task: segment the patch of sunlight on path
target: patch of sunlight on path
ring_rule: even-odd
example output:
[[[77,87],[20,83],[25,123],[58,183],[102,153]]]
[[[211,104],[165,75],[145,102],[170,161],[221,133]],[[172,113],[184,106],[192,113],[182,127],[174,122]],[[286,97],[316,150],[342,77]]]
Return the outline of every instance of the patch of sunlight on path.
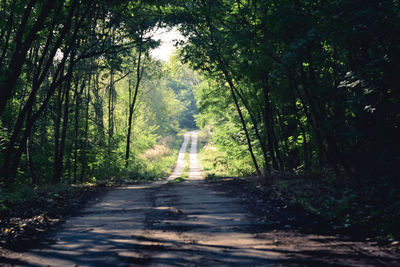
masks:
[[[184,171],[186,165],[186,161],[185,156],[188,144],[191,138],[191,145],[189,153],[189,174],[187,180],[200,180],[204,179],[201,165],[199,160],[197,156],[197,149],[198,131],[191,131],[184,134],[184,141],[180,149],[177,161],[174,170],[171,174],[166,181],[160,181],[160,183],[164,183],[181,177]]]
[[[178,157],[174,170],[168,178],[167,181],[169,181],[173,180],[182,176],[185,166],[186,161],[185,159],[185,155],[190,138],[191,135],[190,132],[188,132],[184,134],[184,141],[179,151]]]
[[[197,148],[198,132],[200,131],[192,131],[191,133],[190,131],[192,138],[192,142],[190,151],[189,155],[190,157],[189,172],[189,176],[188,180],[200,180],[204,179],[202,167],[201,168],[200,162],[197,156]]]

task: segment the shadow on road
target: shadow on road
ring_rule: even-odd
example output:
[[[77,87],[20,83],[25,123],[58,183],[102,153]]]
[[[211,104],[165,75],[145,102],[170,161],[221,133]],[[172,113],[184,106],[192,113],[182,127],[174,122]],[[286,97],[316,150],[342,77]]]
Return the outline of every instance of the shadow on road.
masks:
[[[262,220],[239,202],[240,195],[230,197],[222,190],[202,180],[201,167],[197,159],[196,133],[191,133],[185,140],[185,152],[191,135],[192,143],[190,156],[189,179],[181,183],[167,185],[167,181],[127,186],[109,192],[102,200],[87,208],[78,216],[69,219],[61,230],[49,237],[50,242],[44,243],[39,247],[23,252],[11,252],[0,258],[0,262],[6,266],[124,266],[129,265],[172,266],[313,266],[374,266],[393,263],[394,259],[383,254],[372,257],[354,248],[354,243],[333,236],[311,233],[302,233],[301,229],[287,229],[284,225],[266,220]],[[372,247],[367,244],[360,244],[367,250]]]

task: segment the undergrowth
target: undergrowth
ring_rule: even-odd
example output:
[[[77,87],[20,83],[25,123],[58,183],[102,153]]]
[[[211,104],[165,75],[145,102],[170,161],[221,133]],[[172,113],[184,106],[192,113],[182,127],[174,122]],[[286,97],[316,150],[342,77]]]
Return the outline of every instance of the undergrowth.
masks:
[[[343,177],[339,179],[331,172],[327,171],[322,174],[306,174],[274,173],[263,179],[262,186],[266,187],[266,191],[273,197],[283,201],[289,205],[303,210],[308,213],[318,216],[326,221],[334,231],[342,232],[362,238],[375,238],[381,240],[389,240],[400,239],[400,191],[391,185],[390,181],[385,182],[383,177],[378,181],[371,179],[356,180],[353,178]],[[204,137],[201,144],[200,159],[208,181],[217,181],[222,177],[234,176],[241,177],[230,170],[224,153],[208,143]],[[239,163],[244,164],[239,158]]]
[[[306,176],[297,175],[282,175],[272,179],[268,182],[271,189],[271,193],[293,206],[301,208],[308,212],[319,216],[325,219],[331,226],[333,230],[336,230],[362,238],[376,238],[382,240],[391,240],[400,238],[400,192],[387,184],[383,184],[377,185],[372,182],[365,181],[360,184],[352,183],[348,180],[342,179],[342,184],[332,179],[322,177],[316,178],[310,178]]]

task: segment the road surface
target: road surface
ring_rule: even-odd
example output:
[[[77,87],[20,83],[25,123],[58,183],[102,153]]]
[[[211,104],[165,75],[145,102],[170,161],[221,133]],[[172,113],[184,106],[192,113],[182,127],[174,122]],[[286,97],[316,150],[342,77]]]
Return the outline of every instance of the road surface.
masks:
[[[277,232],[268,228],[268,223],[253,217],[246,208],[239,203],[236,198],[229,197],[204,181],[201,167],[197,155],[197,131],[185,133],[175,169],[168,179],[151,183],[126,186],[108,192],[101,200],[85,209],[79,216],[70,218],[58,232],[54,233],[49,242],[24,253],[11,252],[7,255],[6,266],[183,266],[330,266],[352,265],[357,266],[379,265],[379,262],[370,259],[349,244],[334,237]],[[183,183],[168,183],[181,176],[185,167],[185,152],[189,150],[189,176]],[[187,149],[191,139],[191,147]]]

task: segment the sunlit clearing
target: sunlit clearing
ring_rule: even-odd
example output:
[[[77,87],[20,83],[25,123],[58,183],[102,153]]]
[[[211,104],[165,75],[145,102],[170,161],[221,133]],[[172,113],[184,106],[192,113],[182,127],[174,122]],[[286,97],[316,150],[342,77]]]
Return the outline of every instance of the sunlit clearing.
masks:
[[[176,49],[175,44],[177,41],[181,41],[185,39],[184,38],[179,32],[176,27],[172,28],[161,28],[155,29],[151,34],[154,40],[160,40],[161,42],[160,46],[150,52],[151,56],[154,58],[162,60],[166,62],[170,59],[169,58]]]

